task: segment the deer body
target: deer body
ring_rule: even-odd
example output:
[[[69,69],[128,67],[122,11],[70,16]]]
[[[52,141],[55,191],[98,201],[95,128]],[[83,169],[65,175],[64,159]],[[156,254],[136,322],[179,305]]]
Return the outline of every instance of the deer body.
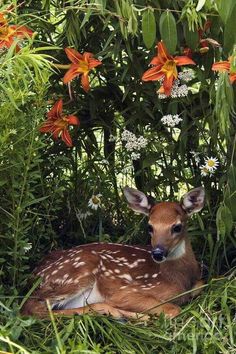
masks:
[[[146,247],[104,243],[94,243],[80,246],[67,250],[53,252],[47,256],[34,272],[34,276],[43,278],[39,288],[33,293],[34,298],[27,300],[22,312],[26,314],[44,315],[47,311],[45,300],[48,299],[53,311],[60,314],[85,313],[92,310],[102,313],[108,313],[116,317],[135,317],[135,313],[144,313],[157,314],[163,312],[172,318],[180,312],[179,306],[190,299],[191,294],[186,294],[175,299],[172,303],[168,303],[169,300],[195,287],[200,280],[200,270],[186,233],[185,223],[187,216],[186,211],[177,203],[163,202],[151,207],[146,203],[147,211],[143,210],[144,206],[140,205],[144,214],[148,212],[152,238],[152,245]],[[169,237],[169,228],[181,224],[181,232],[177,236]],[[137,211],[137,204],[135,206],[126,194],[130,206]],[[139,204],[143,202],[138,194],[137,200]],[[133,189],[128,189],[132,196]]]

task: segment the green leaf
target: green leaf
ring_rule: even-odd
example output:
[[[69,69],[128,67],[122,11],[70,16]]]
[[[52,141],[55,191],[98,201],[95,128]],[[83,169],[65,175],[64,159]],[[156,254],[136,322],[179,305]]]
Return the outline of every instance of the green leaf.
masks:
[[[184,34],[186,43],[188,47],[192,50],[196,50],[197,45],[198,47],[199,38],[198,33],[197,31],[193,31],[189,30],[189,28],[187,24],[186,25],[184,28]]]
[[[151,48],[154,43],[156,39],[156,24],[155,17],[153,12],[149,7],[147,10],[143,12],[142,21],[142,30],[143,40],[145,45],[148,49]]]
[[[196,12],[198,12],[202,9],[205,4],[206,0],[199,0],[196,8]]]
[[[227,22],[229,17],[232,12],[233,8],[235,5],[235,0],[226,0],[228,1],[222,0],[216,0],[218,11],[221,18],[225,25]]]
[[[224,49],[227,54],[229,54],[230,51],[232,51],[233,47],[236,42],[235,20],[236,18],[236,3],[235,3],[225,25],[224,34]]]
[[[170,11],[167,10],[166,12],[163,12],[160,18],[160,29],[161,37],[170,53],[170,54],[174,54],[177,44],[177,34],[176,23],[175,19],[173,15]]]
[[[224,237],[230,233],[233,227],[233,220],[232,215],[229,208],[225,205],[221,205],[218,210],[216,216],[217,233],[223,237]]]

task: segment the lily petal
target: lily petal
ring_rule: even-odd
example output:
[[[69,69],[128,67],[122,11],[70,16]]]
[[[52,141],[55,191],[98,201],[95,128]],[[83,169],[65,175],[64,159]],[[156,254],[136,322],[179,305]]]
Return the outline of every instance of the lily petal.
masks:
[[[12,26],[9,26],[9,28],[15,31],[14,35],[18,37],[23,37],[28,36],[32,37],[32,36],[34,32],[27,27],[25,26],[10,25]]]
[[[69,115],[67,116],[68,122],[70,125],[80,125],[80,122],[77,116],[71,115]]]
[[[174,76],[172,75],[168,77],[166,75],[163,82],[164,92],[167,97],[168,96],[170,95],[173,84],[174,78]]]
[[[72,140],[70,135],[67,129],[64,129],[62,132],[61,137],[62,139],[68,147],[72,147]]]
[[[160,69],[160,67],[157,67],[155,66],[151,68],[144,72],[144,73],[142,77],[142,81],[155,81],[161,79],[164,75],[164,74]]]
[[[65,51],[68,58],[72,63],[77,64],[78,64],[79,60],[83,60],[83,55],[79,53],[79,52],[72,48],[65,48]]]
[[[161,59],[157,56],[156,56],[151,60],[150,64],[153,65],[163,65],[162,61],[159,60]]]
[[[236,81],[236,73],[232,73],[234,74],[230,74],[230,82],[233,83]]]
[[[49,119],[53,119],[54,120],[60,118],[62,114],[63,103],[62,99],[59,99],[54,105],[51,109],[47,114],[47,116]]]
[[[196,64],[192,59],[187,56],[178,56],[174,57],[174,59],[175,61],[177,66],[188,65],[196,65]]]
[[[82,72],[79,68],[77,64],[72,64],[70,68],[66,73],[63,78],[64,85],[65,84],[66,84],[71,81],[78,76],[82,74]]]
[[[88,92],[90,90],[90,86],[89,82],[88,73],[87,75],[86,73],[82,75],[81,78],[81,84],[85,92]]]
[[[158,50],[158,56],[161,60],[163,63],[167,61],[168,60],[172,60],[173,58],[168,52],[168,51],[163,41],[159,41],[161,42],[158,42],[157,46]]]
[[[229,71],[230,69],[230,65],[229,61],[219,61],[221,62],[217,62],[212,65],[212,70],[219,71]]]

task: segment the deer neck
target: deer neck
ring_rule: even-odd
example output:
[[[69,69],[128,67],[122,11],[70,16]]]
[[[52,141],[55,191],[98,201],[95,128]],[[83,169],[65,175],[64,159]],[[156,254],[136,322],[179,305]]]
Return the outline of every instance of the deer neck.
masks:
[[[190,242],[187,237],[184,237],[182,241],[178,245],[169,255],[166,261],[160,264],[160,269],[164,277],[166,277],[170,282],[176,283],[179,279],[181,284],[183,285],[186,290],[190,289],[197,280],[200,279],[200,268],[198,263],[193,252]]]

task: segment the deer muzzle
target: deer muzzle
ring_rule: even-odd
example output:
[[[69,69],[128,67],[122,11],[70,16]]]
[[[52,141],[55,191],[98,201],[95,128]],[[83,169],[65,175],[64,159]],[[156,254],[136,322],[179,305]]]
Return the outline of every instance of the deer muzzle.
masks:
[[[158,263],[164,262],[166,260],[168,253],[168,252],[163,246],[157,245],[157,247],[153,249],[151,254],[154,261]]]

